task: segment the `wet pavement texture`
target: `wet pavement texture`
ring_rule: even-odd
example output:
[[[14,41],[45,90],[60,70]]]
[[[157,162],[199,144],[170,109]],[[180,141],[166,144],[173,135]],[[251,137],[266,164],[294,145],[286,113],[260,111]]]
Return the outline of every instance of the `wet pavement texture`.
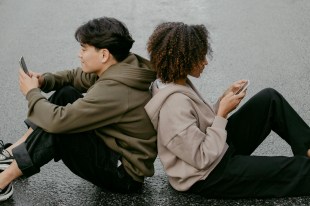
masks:
[[[56,71],[79,66],[78,54],[79,45],[74,38],[75,28],[90,19],[102,16],[115,17],[126,24],[136,41],[132,51],[146,57],[146,41],[157,24],[166,21],[181,21],[191,24],[205,24],[210,31],[213,56],[200,79],[193,79],[194,83],[207,100],[214,102],[231,83],[239,79],[250,79],[251,83],[245,99],[242,104],[262,88],[271,87],[281,92],[306,122],[310,125],[310,92],[309,88],[310,70],[310,38],[310,0],[251,0],[168,0],[143,0],[114,1],[100,0],[87,1],[83,0],[50,1],[30,0],[0,0],[0,78],[1,84],[0,97],[0,136],[6,142],[14,142],[22,136],[26,129],[23,123],[27,113],[27,102],[19,91],[17,74],[19,66],[18,59],[23,55],[29,68],[38,72]],[[125,195],[106,192],[74,175],[60,162],[51,162],[42,168],[40,173],[27,179],[20,178],[14,182],[14,195],[10,200],[0,203],[0,205],[146,205],[281,205],[310,205],[310,197],[304,197],[257,199],[216,200],[176,192],[169,186],[165,175],[158,159],[155,164],[156,172],[154,176],[146,179],[145,186],[141,194]],[[291,156],[292,152],[286,143],[272,132],[267,139],[253,154],[258,155],[280,155]]]

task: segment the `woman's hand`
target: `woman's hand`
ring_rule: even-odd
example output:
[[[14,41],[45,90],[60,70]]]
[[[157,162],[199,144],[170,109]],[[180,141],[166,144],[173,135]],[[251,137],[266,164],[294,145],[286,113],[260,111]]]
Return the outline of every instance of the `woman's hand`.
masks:
[[[232,92],[235,94],[242,86],[247,80],[241,80],[234,82],[224,93],[220,98],[220,100],[229,93]]]
[[[38,73],[30,72],[30,76],[28,76],[21,68],[19,71],[19,84],[20,90],[25,97],[26,95],[30,90],[34,88],[38,88],[40,85],[39,86],[39,81],[38,75],[41,76]]]
[[[230,91],[226,91],[222,97],[221,101],[220,99],[219,108],[217,114],[219,116],[223,116],[221,117],[227,118],[228,114],[236,108],[240,103],[246,94],[246,92],[238,93],[240,94],[235,94],[235,93],[238,89],[238,87],[233,86]]]

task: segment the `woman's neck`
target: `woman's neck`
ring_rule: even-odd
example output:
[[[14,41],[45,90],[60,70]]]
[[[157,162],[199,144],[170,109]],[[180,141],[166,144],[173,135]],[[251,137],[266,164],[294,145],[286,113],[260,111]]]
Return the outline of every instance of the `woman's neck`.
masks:
[[[173,82],[176,84],[182,85],[185,86],[186,84],[186,78],[182,79],[179,79]]]

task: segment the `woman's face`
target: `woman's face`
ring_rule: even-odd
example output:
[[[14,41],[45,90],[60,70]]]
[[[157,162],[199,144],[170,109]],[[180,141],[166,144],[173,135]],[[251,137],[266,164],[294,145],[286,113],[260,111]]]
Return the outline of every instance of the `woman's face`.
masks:
[[[204,69],[207,64],[208,66],[208,61],[206,57],[202,62],[201,60],[201,64],[200,62],[197,67],[193,69],[189,75],[194,77],[199,78]]]

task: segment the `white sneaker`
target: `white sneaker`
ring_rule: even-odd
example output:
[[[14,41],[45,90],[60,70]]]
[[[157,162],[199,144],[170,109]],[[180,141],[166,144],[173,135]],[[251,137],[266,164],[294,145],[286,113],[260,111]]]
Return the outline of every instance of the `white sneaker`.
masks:
[[[6,149],[8,147],[12,144],[10,143],[4,144],[2,140],[0,140],[0,164],[9,164],[13,162],[14,158]]]

